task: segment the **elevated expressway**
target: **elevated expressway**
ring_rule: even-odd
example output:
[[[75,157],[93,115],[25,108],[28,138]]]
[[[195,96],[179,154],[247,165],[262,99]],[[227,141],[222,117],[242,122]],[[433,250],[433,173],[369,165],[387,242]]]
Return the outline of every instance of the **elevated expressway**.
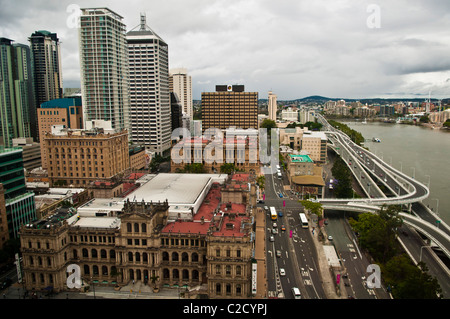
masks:
[[[368,198],[350,199],[340,199],[330,198],[318,199],[324,209],[363,212],[378,212],[383,205],[407,205],[408,209],[412,214],[404,212],[400,213],[404,223],[420,231],[431,240],[450,258],[450,228],[420,202],[429,196],[429,189],[423,184],[392,167],[369,151],[357,145],[345,134],[331,126],[322,116],[318,114],[318,121],[322,123],[329,141],[329,147],[339,154],[351,171]],[[385,185],[392,195],[386,195],[377,184]]]

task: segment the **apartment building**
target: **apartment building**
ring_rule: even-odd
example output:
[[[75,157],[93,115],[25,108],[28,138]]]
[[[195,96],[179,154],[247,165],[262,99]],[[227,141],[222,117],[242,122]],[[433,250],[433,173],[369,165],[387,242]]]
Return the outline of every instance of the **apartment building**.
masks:
[[[83,129],[83,114],[81,97],[73,97],[71,98],[66,98],[51,100],[41,104],[37,111],[38,127],[43,169],[47,169],[47,151],[45,146],[44,139],[47,133],[51,132],[52,127],[56,125],[63,125],[69,129]]]
[[[43,103],[51,100],[63,98],[63,83],[61,59],[61,53],[60,42],[57,34],[44,30],[40,30],[33,33],[29,38],[30,45],[33,64],[33,70],[36,108],[38,107]],[[31,130],[36,132],[32,135],[38,142],[38,129],[35,124],[37,121],[36,114],[32,114],[32,118],[34,125]]]
[[[259,129],[258,116],[258,92],[244,92],[244,85],[216,85],[216,92],[202,92],[202,132],[210,128],[225,129],[232,127],[243,129],[251,128],[255,129]]]
[[[47,154],[48,177],[50,188],[54,185],[65,186],[72,185],[76,187],[84,187],[92,182],[100,180],[109,180],[130,168],[130,162],[127,130],[113,130],[109,122],[97,121],[86,122],[88,128],[81,130],[67,129],[60,126],[54,127],[51,133],[47,133],[44,137],[44,142]]]
[[[15,43],[10,39],[0,37],[0,137],[0,145],[7,147],[12,147],[12,138],[28,137],[32,137],[32,131],[33,121],[36,110],[33,82],[33,74],[30,48],[26,45]]]
[[[108,8],[85,8],[80,11],[79,45],[81,72],[81,87],[84,113],[82,118],[86,121],[97,120],[111,121],[113,129],[129,129],[129,82],[128,53],[126,39],[126,27],[123,21],[123,17]]]
[[[271,120],[276,121],[277,117],[277,95],[273,94],[273,92],[271,91],[269,91],[268,96],[268,118]]]
[[[324,132],[321,132],[304,130],[303,134],[302,143],[302,151],[307,152],[312,160],[317,163],[325,163],[327,159],[327,138]]]
[[[182,106],[182,112],[188,116],[191,122],[193,119],[193,109],[192,86],[192,77],[188,73],[187,68],[178,68],[174,69],[171,69],[169,73],[169,79],[170,91],[176,94]]]

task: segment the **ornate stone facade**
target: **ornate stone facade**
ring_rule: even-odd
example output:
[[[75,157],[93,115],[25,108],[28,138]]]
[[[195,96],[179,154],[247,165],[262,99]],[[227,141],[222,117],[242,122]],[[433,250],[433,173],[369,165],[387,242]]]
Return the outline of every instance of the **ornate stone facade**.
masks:
[[[168,221],[169,202],[158,203],[134,202],[126,201],[122,210],[116,217],[83,217],[87,219],[102,221],[102,227],[87,227],[77,215],[62,214],[22,227],[20,236],[23,261],[24,285],[27,290],[41,291],[50,287],[55,291],[68,291],[67,280],[70,274],[67,270],[69,265],[74,264],[79,266],[84,286],[93,284],[124,286],[133,281],[141,281],[154,288],[171,287],[200,287],[199,291],[212,298],[251,298],[251,265],[254,247],[253,212],[248,203],[256,204],[256,191],[254,182],[248,187],[251,177],[247,174],[239,174],[236,179],[231,178],[228,185],[214,184],[199,211],[192,221]],[[226,190],[231,185],[235,191],[243,192],[243,196],[229,196],[221,197],[221,190]],[[110,225],[105,226],[105,221],[111,221]],[[240,202],[232,202],[234,197]]]

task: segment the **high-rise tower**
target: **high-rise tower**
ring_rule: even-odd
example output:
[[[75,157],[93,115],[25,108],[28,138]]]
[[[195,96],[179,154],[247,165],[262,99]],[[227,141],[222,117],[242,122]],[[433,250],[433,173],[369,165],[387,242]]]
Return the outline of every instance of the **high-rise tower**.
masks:
[[[272,91],[269,91],[268,96],[268,115],[270,120],[276,121],[277,113],[277,95],[273,94]]]
[[[123,17],[107,8],[86,8],[81,10],[79,34],[79,41],[81,72],[81,83],[84,113],[83,120],[88,121],[98,119],[112,122],[112,129],[129,129],[129,101],[128,72],[128,54],[126,40],[126,25],[122,22]]]
[[[130,109],[131,139],[134,143],[142,145],[148,150],[161,154],[170,148],[171,128],[171,109],[169,83],[168,48],[167,43],[150,28],[146,24],[146,18],[144,14],[141,14],[141,24],[127,33],[128,52],[130,61]]]
[[[32,81],[33,77],[30,48],[26,45],[20,44],[12,44],[12,40],[4,38],[0,38],[0,143],[7,147],[12,147],[12,138],[25,137],[31,137],[31,122],[30,114],[36,111],[35,106],[33,85]]]
[[[187,69],[183,68],[176,68],[178,69],[173,69],[169,71],[170,79],[170,91],[176,93],[179,99],[183,109],[183,113],[189,116],[190,120],[193,121],[193,111],[192,88],[192,78],[187,74]]]
[[[29,39],[31,52],[33,61],[34,85],[36,107],[39,108],[42,103],[55,99],[62,98],[63,92],[63,86],[61,60],[60,45],[59,40],[56,33],[51,33],[48,31],[43,30],[34,32]],[[37,115],[33,113],[30,114],[31,120],[31,134],[35,141],[39,141],[39,131],[36,125],[37,121]]]

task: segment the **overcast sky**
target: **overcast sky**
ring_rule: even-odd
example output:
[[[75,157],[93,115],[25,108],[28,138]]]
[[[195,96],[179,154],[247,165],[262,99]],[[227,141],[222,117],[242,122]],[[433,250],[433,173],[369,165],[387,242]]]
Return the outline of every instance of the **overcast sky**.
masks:
[[[145,0],[107,1],[47,0],[0,0],[0,37],[10,38],[18,43],[28,43],[28,38],[35,30],[46,30],[57,33],[62,43],[62,59],[64,87],[80,87],[80,74],[77,29],[73,27],[74,8],[106,7],[123,16],[128,31],[138,26],[141,12],[146,12],[148,25],[169,44],[169,68],[185,67],[192,77],[194,99],[199,99],[202,91],[215,91],[215,84],[244,84],[246,91],[258,91],[260,98],[266,98],[271,89],[280,100],[301,98],[312,95],[341,98],[392,97],[428,97],[430,90],[432,98],[450,97],[450,1],[388,0]]]

